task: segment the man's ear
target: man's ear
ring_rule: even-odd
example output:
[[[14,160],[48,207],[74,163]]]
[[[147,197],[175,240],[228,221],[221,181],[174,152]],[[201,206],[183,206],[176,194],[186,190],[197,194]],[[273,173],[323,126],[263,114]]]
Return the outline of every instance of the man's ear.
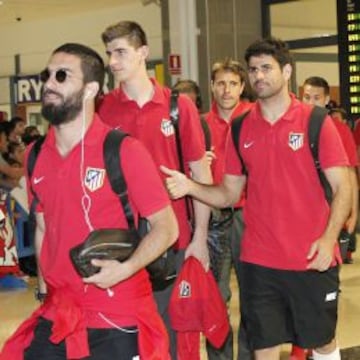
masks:
[[[325,103],[327,106],[330,100],[330,95],[326,95],[325,98]]]
[[[99,84],[96,82],[94,81],[87,84],[86,85],[85,91],[84,94],[84,100],[87,99],[91,99],[95,98],[99,90]]]
[[[149,46],[145,45],[144,45],[137,49],[140,51],[142,59],[145,61],[148,58],[149,54]]]
[[[289,64],[285,64],[283,68],[283,73],[287,81],[288,80],[291,78],[292,70],[292,66]]]
[[[214,81],[212,80],[211,79],[210,84],[211,91],[213,94],[214,90]]]

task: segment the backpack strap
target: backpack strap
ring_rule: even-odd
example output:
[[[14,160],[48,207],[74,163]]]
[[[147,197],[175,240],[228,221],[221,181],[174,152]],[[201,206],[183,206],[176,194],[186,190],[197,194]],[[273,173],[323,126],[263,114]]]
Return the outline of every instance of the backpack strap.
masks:
[[[27,161],[27,172],[29,179],[31,179],[35,166],[36,162],[42,146],[45,139],[45,136],[42,136],[36,140],[30,150]]]
[[[179,111],[178,102],[179,92],[176,90],[171,90],[170,101],[170,119],[175,131],[175,137],[178,157],[179,163],[179,168],[182,173],[185,173],[185,167],[182,150],[180,133],[179,128]],[[191,213],[192,215],[190,200],[188,196],[186,196],[185,199],[187,216],[189,221],[191,221]]]
[[[131,209],[130,204],[128,197],[127,186],[122,171],[119,150],[123,140],[128,135],[118,130],[110,130],[106,136],[103,146],[103,154],[106,172],[112,189],[114,193],[118,196],[121,203],[128,223],[129,229],[135,228],[135,223],[133,214]]]
[[[239,148],[240,139],[240,135],[243,122],[247,115],[249,114],[250,110],[248,110],[242,114],[238,117],[233,120],[231,125],[231,129],[232,139],[236,150],[240,160],[242,168],[242,173],[247,176],[248,172],[243,159],[240,152],[240,146]]]
[[[179,165],[180,171],[184,173],[185,169],[182,150],[181,143],[179,127],[179,114],[178,99],[179,93],[176,89],[171,91],[170,100],[170,119],[175,131],[176,144],[179,161]]]
[[[200,115],[200,120],[204,136],[205,142],[205,147],[206,151],[211,151],[211,143],[212,139],[211,138],[211,134],[209,126],[203,115]]]
[[[312,155],[319,178],[319,179],[324,191],[325,197],[329,204],[331,203],[332,199],[332,190],[330,185],[321,167],[319,156],[319,142],[321,129],[325,119],[328,113],[327,109],[316,106],[314,106],[311,112],[310,117],[308,128],[308,132],[309,144]]]
[[[37,159],[40,152],[43,144],[45,140],[45,136],[42,136],[36,140],[30,150],[28,155],[27,162],[27,173],[29,181],[30,186],[30,190],[33,196],[33,199],[29,209],[29,214],[34,214],[37,203],[38,204],[39,200],[37,195],[33,188],[32,183],[32,177]]]

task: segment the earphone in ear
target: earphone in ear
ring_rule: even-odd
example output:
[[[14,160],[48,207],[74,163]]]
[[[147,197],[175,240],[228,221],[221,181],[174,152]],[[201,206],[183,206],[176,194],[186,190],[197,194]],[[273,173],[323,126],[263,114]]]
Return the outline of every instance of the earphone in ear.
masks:
[[[91,99],[89,98],[93,97],[93,91],[88,89],[85,91],[84,98],[84,100]]]

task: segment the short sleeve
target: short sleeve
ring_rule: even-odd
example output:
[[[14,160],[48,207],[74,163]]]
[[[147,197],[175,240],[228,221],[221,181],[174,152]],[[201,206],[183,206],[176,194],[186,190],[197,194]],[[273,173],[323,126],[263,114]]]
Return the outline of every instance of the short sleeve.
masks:
[[[345,150],[340,136],[338,131],[335,126],[332,119],[328,115],[325,120],[321,129],[320,135],[319,146],[319,158],[321,166],[324,169],[339,166],[349,166],[349,161]]]
[[[170,200],[160,177],[159,171],[156,167],[154,162],[151,156],[142,143],[135,139],[127,136],[123,141],[120,152],[121,164],[124,174],[125,180],[127,184],[130,202],[134,205],[141,216],[146,217],[164,208],[170,204]]]

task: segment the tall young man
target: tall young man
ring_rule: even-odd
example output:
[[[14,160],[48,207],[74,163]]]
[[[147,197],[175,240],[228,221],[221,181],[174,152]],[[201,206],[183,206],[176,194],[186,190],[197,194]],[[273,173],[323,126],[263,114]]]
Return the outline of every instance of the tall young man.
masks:
[[[356,240],[355,229],[359,210],[358,209],[359,205],[358,194],[358,185],[357,168],[359,164],[356,144],[352,132],[345,122],[336,117],[332,117],[335,126],[338,131],[342,141],[350,163],[350,178],[353,196],[352,199],[352,205],[351,212],[344,226],[344,227],[351,235],[351,240],[349,246],[349,250],[345,262],[351,263],[352,259],[352,253],[356,248]],[[330,99],[330,87],[326,79],[317,76],[313,76],[305,79],[303,86],[304,89],[302,101],[309,104],[322,107],[326,107]]]
[[[213,64],[211,75],[211,89],[213,97],[213,101],[210,111],[204,116],[209,126],[212,142],[212,149],[214,154],[211,167],[214,183],[218,184],[222,181],[225,171],[225,155],[226,141],[229,134],[233,119],[237,117],[251,108],[252,104],[241,100],[240,98],[244,90],[247,76],[246,71],[240,63],[231,59],[227,59]],[[238,281],[240,280],[239,256],[240,248],[240,240],[242,236],[243,228],[242,208],[244,201],[242,197],[234,206],[234,211],[233,222],[229,229],[229,240],[226,248],[223,249],[223,255],[222,267],[218,281],[219,286],[225,301],[229,302],[231,297],[230,282],[230,271],[232,263],[234,264]],[[208,342],[207,349],[209,359],[233,359],[233,334],[231,332],[222,348],[214,349]],[[240,325],[241,337],[239,333],[238,359],[244,360],[250,358],[244,337],[243,329]]]
[[[189,194],[213,206],[226,207],[236,202],[246,182],[248,196],[244,208],[245,227],[241,251],[241,310],[251,346],[255,353],[256,360],[278,360],[280,356],[280,344],[290,342],[305,348],[314,348],[314,360],[340,360],[340,354],[335,338],[339,282],[337,262],[340,256],[337,241],[338,234],[348,216],[351,206],[351,192],[347,157],[338,134],[330,117],[326,118],[321,131],[319,145],[320,163],[333,189],[333,200],[330,208],[324,196],[307,142],[307,134],[311,107],[298,101],[288,90],[289,80],[292,72],[291,57],[286,44],[278,39],[271,38],[256,41],[248,47],[245,54],[250,83],[258,98],[256,105],[242,124],[238,150],[229,136],[225,175],[221,184],[217,186],[205,186],[190,180],[179,172],[162,167],[163,171],[170,176],[167,180],[168,191],[175,198]],[[244,175],[237,151],[241,153],[248,175]]]
[[[146,69],[146,61],[149,51],[146,34],[139,24],[129,21],[123,21],[107,28],[102,35],[109,59],[109,66],[119,86],[105,97],[99,108],[99,113],[104,122],[115,128],[119,128],[140,140],[151,153],[156,165],[166,164],[170,167],[179,168],[179,158],[177,152],[175,132],[169,114],[171,89],[162,87],[154,80],[149,78]],[[204,183],[211,183],[211,175],[205,154],[205,145],[197,110],[191,100],[184,95],[180,95],[178,99],[179,117],[179,129],[184,163],[186,168],[197,181]],[[209,268],[209,259],[207,245],[207,230],[209,218],[209,207],[197,201],[193,202],[194,229],[192,235],[185,200],[171,202],[179,224],[180,233],[176,245],[179,267],[185,257],[194,256],[203,264],[204,268]],[[172,286],[168,286],[165,290],[155,292],[159,310],[167,325],[170,334],[172,359],[176,359],[176,335],[170,328],[167,311]]]
[[[177,238],[177,224],[166,193],[150,156],[141,143],[130,137],[124,139],[119,153],[123,175],[127,184],[129,201],[134,214],[145,216],[151,225],[151,229],[130,258],[124,262],[94,259],[91,264],[99,268],[100,272],[84,279],[78,274],[70,260],[69,252],[71,248],[82,243],[94,229],[128,228],[124,211],[117,195],[113,192],[106,174],[103,153],[104,140],[110,129],[94,114],[95,99],[103,84],[104,65],[100,56],[91,49],[79,44],[64,44],[53,52],[46,68],[41,75],[44,85],[42,99],[42,114],[52,125],[38,156],[31,179],[27,179],[31,203],[35,193],[37,198],[35,245],[39,268],[39,294],[44,301],[42,305],[8,342],[0,356],[0,360],[43,360],[91,358],[95,360],[108,359],[132,359],[144,358],[169,359],[168,344],[165,327],[157,311],[145,266],[165,251]]]

